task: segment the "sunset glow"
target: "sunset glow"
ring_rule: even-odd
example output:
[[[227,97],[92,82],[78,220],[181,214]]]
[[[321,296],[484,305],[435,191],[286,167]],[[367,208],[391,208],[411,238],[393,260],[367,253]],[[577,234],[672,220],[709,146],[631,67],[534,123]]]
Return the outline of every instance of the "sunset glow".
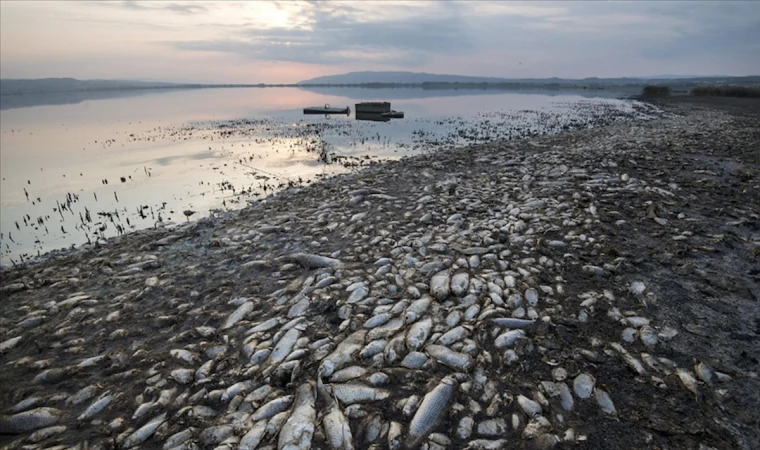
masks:
[[[760,72],[760,61],[750,55],[760,54],[760,2],[456,2],[452,1],[326,2],[215,2],[91,1],[85,2],[1,1],[0,6],[0,77],[14,78],[69,77],[228,83],[290,83],[320,75],[359,70],[407,70],[505,77],[603,77],[672,74],[697,75],[745,75]]]

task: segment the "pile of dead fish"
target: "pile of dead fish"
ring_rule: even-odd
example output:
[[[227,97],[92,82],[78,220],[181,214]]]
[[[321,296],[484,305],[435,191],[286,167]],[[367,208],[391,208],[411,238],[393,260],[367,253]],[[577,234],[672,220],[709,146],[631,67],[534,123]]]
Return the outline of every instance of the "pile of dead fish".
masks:
[[[637,278],[617,286],[606,281],[622,261],[599,250],[605,238],[599,229],[600,196],[674,190],[641,181],[604,160],[582,165],[562,148],[537,154],[492,148],[465,165],[454,151],[444,161],[426,156],[284,194],[270,202],[218,219],[183,225],[172,231],[147,230],[28,268],[22,277],[3,285],[2,343],[2,442],[9,448],[310,449],[399,448],[551,448],[583,442],[600,429],[594,421],[619,420],[627,411],[614,387],[621,383],[609,373],[627,373],[632,383],[695,394],[703,390],[720,390],[728,376],[701,362],[679,365],[661,352],[680,331],[647,317],[647,304],[656,301],[656,289]]]

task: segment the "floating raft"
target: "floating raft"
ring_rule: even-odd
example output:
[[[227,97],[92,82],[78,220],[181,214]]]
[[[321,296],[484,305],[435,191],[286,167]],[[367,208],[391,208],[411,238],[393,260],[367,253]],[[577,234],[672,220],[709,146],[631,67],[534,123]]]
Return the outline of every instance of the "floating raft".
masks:
[[[392,110],[390,102],[364,102],[355,104],[356,120],[387,121],[393,119],[404,118],[404,113],[399,111]]]
[[[390,102],[364,102],[360,103],[355,103],[355,111],[358,113],[372,113],[379,114],[386,113],[391,111],[391,106]]]
[[[304,108],[303,112],[308,115],[311,114],[320,114],[318,115],[327,114],[342,114],[349,115],[351,111],[349,107],[341,108],[333,108],[328,103],[323,106],[317,106]]]

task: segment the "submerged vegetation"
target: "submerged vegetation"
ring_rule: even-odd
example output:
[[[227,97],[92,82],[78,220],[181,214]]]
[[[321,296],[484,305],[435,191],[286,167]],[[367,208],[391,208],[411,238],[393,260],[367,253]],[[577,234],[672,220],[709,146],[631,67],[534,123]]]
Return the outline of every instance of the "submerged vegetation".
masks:
[[[756,98],[760,98],[760,87],[730,86],[703,86],[694,88],[691,92],[692,95],[697,96],[712,96],[733,97]]]

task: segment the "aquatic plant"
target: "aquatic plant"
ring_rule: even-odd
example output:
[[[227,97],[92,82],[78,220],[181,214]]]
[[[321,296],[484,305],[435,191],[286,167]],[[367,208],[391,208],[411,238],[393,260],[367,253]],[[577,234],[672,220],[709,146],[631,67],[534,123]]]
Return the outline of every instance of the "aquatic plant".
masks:
[[[656,85],[646,85],[642,90],[642,97],[666,97],[670,95],[671,91],[670,87],[666,86]]]

